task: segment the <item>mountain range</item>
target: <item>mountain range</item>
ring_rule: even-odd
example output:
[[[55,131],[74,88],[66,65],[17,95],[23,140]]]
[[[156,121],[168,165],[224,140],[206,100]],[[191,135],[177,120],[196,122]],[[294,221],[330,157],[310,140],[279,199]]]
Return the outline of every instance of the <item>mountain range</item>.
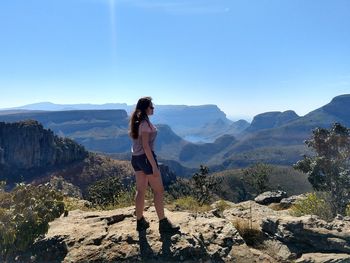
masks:
[[[155,114],[151,120],[156,124],[168,124],[174,131],[174,132],[187,140],[193,142],[210,142],[215,141],[216,138],[227,133],[237,134],[249,126],[249,123],[244,120],[239,120],[238,122],[234,122],[228,119],[225,113],[219,109],[216,105],[202,105],[198,106],[176,105],[156,105]],[[136,106],[134,105],[128,105],[125,103],[109,103],[100,105],[92,104],[56,104],[49,102],[41,102],[13,108],[0,110],[0,115],[3,115],[19,113],[25,114],[29,112],[52,111],[60,111],[95,110],[125,110],[129,116]]]
[[[339,122],[346,126],[350,126],[350,94],[335,97],[326,105],[303,116],[299,116],[292,110],[281,112],[267,112],[255,116],[250,124],[243,120],[233,122],[227,119],[225,114],[215,105],[192,106],[166,106],[158,105],[152,120],[157,126],[159,133],[156,150],[161,159],[179,163],[183,166],[194,168],[202,164],[210,165],[213,170],[221,170],[231,168],[243,167],[256,162],[264,162],[282,165],[291,165],[300,159],[302,155],[309,152],[303,141],[310,137],[314,128],[319,127],[329,128],[333,122]],[[82,144],[89,150],[114,155],[127,156],[131,146],[127,133],[128,127],[128,111],[124,109],[115,110],[77,110],[55,111],[36,111],[40,108],[30,107],[24,107],[24,109],[10,109],[0,112],[0,121],[12,122],[27,119],[36,119],[46,128],[50,129],[60,136],[69,137]],[[202,143],[195,143],[188,141],[188,135],[204,139]],[[8,113],[9,110],[18,112]],[[27,110],[19,113],[18,110]]]

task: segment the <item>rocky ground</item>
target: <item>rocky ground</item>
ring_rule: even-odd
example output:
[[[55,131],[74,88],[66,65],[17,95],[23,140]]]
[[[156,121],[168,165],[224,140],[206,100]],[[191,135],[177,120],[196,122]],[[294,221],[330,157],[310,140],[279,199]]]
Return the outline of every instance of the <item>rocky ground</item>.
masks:
[[[134,207],[106,211],[86,212],[78,210],[70,211],[67,217],[62,216],[51,223],[46,237],[36,242],[33,252],[38,254],[30,260],[38,262],[248,262],[299,262],[331,263],[350,262],[350,218],[338,216],[333,222],[326,222],[314,216],[292,217],[287,209],[277,211],[266,205],[261,205],[254,201],[249,201],[236,204],[230,203],[229,207],[223,211],[217,209],[217,204],[213,204],[213,210],[203,213],[195,213],[180,211],[165,211],[168,218],[181,227],[181,231],[173,236],[160,236],[158,229],[158,220],[153,206],[146,208],[144,215],[150,222],[150,228],[144,233],[139,234],[136,230],[136,218],[134,214]]]

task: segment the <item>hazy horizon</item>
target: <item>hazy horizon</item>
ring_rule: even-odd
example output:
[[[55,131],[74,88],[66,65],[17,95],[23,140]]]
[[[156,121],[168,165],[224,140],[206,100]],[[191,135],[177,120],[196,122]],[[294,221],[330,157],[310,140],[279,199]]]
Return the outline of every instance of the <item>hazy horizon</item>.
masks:
[[[61,105],[68,106],[75,105],[73,106],[84,105],[101,106],[111,104],[126,104],[128,107],[136,105],[134,104],[130,104],[123,102],[101,103],[102,104],[88,103],[71,103],[67,104],[55,103],[51,101],[40,101],[42,102],[37,102],[24,105],[20,105],[12,107],[6,108],[0,108],[0,112],[2,110],[10,110],[12,109],[26,107],[34,105],[36,106],[40,104],[48,104]],[[237,121],[238,120],[243,119],[249,122],[251,122],[256,115],[263,113],[268,112],[268,111],[257,113],[259,114],[253,115],[248,115],[240,114],[238,111],[236,115],[230,115],[226,112],[218,105],[211,103],[207,104],[192,105],[178,104],[159,104],[157,105],[164,106],[197,106],[210,105],[214,105],[218,106],[219,109],[225,113],[227,118],[233,121]],[[306,113],[301,115],[301,114],[292,109],[287,109],[290,110],[295,111],[299,116],[303,116],[309,113],[309,112]],[[323,105],[319,106],[321,107],[330,102],[333,98],[331,98],[328,102]],[[344,95],[349,95],[347,94],[340,94],[337,96]],[[317,108],[310,110],[310,112],[317,109]],[[157,113],[155,110],[155,114]],[[281,110],[276,110],[279,111]]]

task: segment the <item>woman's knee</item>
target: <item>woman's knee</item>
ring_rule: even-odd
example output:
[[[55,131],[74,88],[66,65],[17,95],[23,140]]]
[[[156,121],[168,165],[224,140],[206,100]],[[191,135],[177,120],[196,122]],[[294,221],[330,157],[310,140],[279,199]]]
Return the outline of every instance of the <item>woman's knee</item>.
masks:
[[[146,189],[137,189],[136,191],[136,195],[137,197],[141,196],[145,196],[146,192]]]
[[[154,194],[157,195],[164,195],[164,187],[158,187],[154,189],[153,190]]]

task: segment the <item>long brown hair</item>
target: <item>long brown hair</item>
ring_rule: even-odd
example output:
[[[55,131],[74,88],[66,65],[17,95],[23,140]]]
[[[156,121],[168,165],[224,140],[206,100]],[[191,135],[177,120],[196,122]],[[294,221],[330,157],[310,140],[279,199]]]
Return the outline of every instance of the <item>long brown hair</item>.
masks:
[[[133,138],[133,139],[137,139],[138,137],[138,131],[140,124],[143,120],[149,121],[147,113],[147,108],[151,105],[152,101],[152,97],[143,97],[138,100],[138,101],[135,109],[131,116],[130,120],[129,131],[129,136]]]

